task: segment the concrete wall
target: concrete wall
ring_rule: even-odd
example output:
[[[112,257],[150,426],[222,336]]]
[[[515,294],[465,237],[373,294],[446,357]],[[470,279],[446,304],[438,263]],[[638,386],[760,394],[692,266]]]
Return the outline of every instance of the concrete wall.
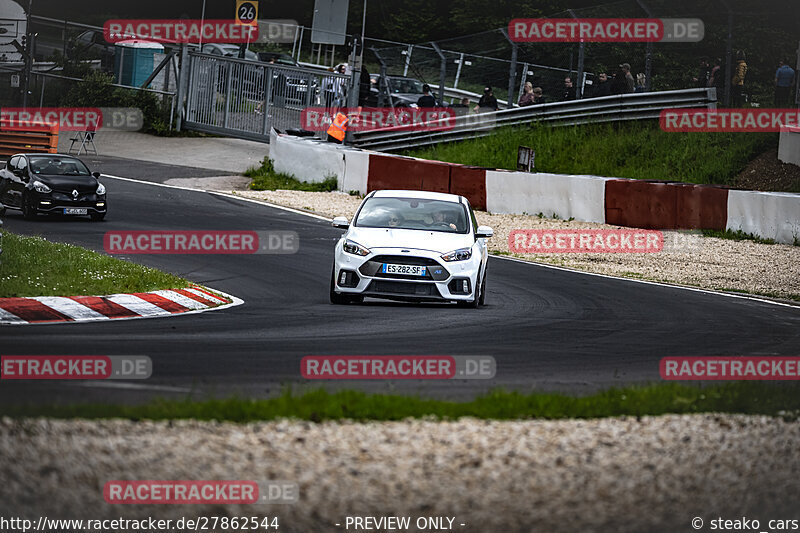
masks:
[[[605,184],[610,178],[575,175],[561,175],[545,173],[532,173],[495,170],[486,170],[486,194],[488,211],[498,213],[519,213],[537,214],[541,212],[548,218],[555,214],[564,219],[574,218],[583,221],[605,223]]]
[[[800,194],[745,191],[739,191],[731,190],[728,196],[728,207],[727,228],[734,231],[739,230],[757,235],[761,237],[773,239],[777,242],[790,244],[800,239]]]
[[[783,126],[781,130],[779,143],[778,158],[781,162],[794,164],[800,166],[800,127],[788,126]]]
[[[713,186],[672,183],[578,175],[565,175],[492,170],[355,149],[307,138],[272,134],[270,155],[277,171],[287,173],[307,182],[320,182],[328,175],[336,176],[341,192],[357,191],[362,194],[378,189],[410,189],[449,192],[467,197],[474,208],[496,213],[557,215],[562,218],[632,227],[660,229],[723,229],[740,230],[783,243],[791,243],[800,238],[800,194],[735,191]],[[800,133],[789,132],[800,138]]]

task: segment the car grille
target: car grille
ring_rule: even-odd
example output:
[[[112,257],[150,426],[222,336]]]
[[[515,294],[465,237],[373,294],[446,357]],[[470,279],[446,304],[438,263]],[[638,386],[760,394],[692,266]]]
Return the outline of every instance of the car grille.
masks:
[[[372,258],[363,264],[359,269],[360,273],[365,276],[372,277],[428,281],[442,281],[448,278],[450,274],[440,263],[433,259],[429,258],[415,256],[393,255],[380,255]],[[425,276],[413,276],[398,274],[386,274],[380,272],[381,266],[386,263],[391,264],[412,265],[427,266]]]
[[[420,297],[432,297],[436,298],[441,297],[441,295],[434,284],[424,284],[399,281],[394,281],[374,280],[368,287],[367,292],[386,294],[415,296]]]

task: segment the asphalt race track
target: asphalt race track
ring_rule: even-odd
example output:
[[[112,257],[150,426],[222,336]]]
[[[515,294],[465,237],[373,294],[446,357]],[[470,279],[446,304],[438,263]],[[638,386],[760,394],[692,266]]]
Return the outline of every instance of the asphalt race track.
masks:
[[[416,393],[449,398],[468,398],[495,387],[586,392],[602,387],[659,380],[659,359],[665,356],[735,355],[800,355],[800,309],[747,299],[565,271],[495,257],[490,259],[486,308],[475,310],[440,304],[406,304],[373,300],[362,305],[334,306],[328,300],[333,245],[341,232],[323,220],[230,197],[106,178],[110,212],[105,222],[41,217],[29,222],[11,209],[4,218],[5,228],[15,233],[35,234],[101,251],[106,230],[294,230],[300,235],[300,251],[293,255],[134,255],[127,259],[174,273],[244,299],[244,306],[194,315],[98,323],[21,326],[0,326],[1,353],[9,355],[149,355],[154,363],[153,377],[145,382],[3,382],[0,397],[3,402],[142,401],[155,396],[203,398],[208,395],[266,396],[291,383],[295,390],[323,384],[300,377],[300,359],[306,355],[493,355],[497,361],[497,378],[486,381],[452,381],[336,382],[327,386]],[[113,175],[158,182],[177,177],[217,176],[222,173],[104,157],[85,159],[92,169]]]

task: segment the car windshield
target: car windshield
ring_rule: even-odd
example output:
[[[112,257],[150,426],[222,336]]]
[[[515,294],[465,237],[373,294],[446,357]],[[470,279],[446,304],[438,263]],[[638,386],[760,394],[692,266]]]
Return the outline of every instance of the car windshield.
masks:
[[[402,198],[374,197],[367,200],[360,210],[354,225],[358,227],[389,228],[434,231],[456,233],[466,233],[470,230],[464,206],[455,202],[437,200],[413,198]]]
[[[412,79],[400,78],[389,78],[389,85],[393,93],[414,94],[421,94],[423,93],[422,89],[423,85],[420,81]]]
[[[83,175],[88,176],[90,173],[86,166],[80,161],[76,159],[67,157],[41,156],[33,156],[29,158],[30,160],[30,167],[33,173],[37,175],[41,174],[46,175]]]

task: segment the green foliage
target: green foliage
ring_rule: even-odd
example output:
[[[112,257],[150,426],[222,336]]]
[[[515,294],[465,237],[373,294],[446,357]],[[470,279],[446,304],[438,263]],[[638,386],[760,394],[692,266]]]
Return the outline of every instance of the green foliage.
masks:
[[[301,181],[291,175],[276,172],[273,166],[272,160],[265,158],[260,167],[253,167],[244,172],[245,176],[253,178],[250,187],[253,190],[295,190],[317,192],[329,192],[337,190],[337,178],[334,176],[326,176],[322,182],[316,182],[312,183]]]
[[[40,237],[25,237],[2,231],[3,254],[0,258],[0,297],[96,295],[101,295],[125,292],[143,292],[171,288],[182,288],[192,285],[189,281],[170,274],[71,245],[50,242]]]
[[[670,180],[694,183],[730,184],[735,176],[754,158],[768,149],[777,145],[778,134],[731,133],[670,133],[661,131],[657,123],[638,121],[626,123],[556,127],[540,125],[500,129],[491,136],[409,151],[409,155],[423,158],[492,168],[515,169],[518,145],[531,146],[536,152],[535,164],[537,171],[569,174],[587,174],[626,178]]]
[[[60,418],[123,418],[137,420],[194,419],[245,422],[290,418],[319,422],[327,420],[402,420],[408,418],[434,417],[441,419],[472,417],[483,419],[554,419],[660,415],[664,414],[723,413],[759,414],[796,420],[800,412],[800,389],[797,384],[780,385],[750,381],[729,383],[702,388],[673,382],[606,390],[586,396],[574,396],[552,393],[524,393],[496,390],[467,402],[444,401],[415,397],[372,394],[351,390],[332,393],[320,389],[297,396],[288,388],[278,397],[258,400],[237,398],[215,399],[198,402],[187,400],[156,400],[143,405],[116,405],[108,404],[19,406],[7,404],[0,405],[0,416],[44,416]]]

